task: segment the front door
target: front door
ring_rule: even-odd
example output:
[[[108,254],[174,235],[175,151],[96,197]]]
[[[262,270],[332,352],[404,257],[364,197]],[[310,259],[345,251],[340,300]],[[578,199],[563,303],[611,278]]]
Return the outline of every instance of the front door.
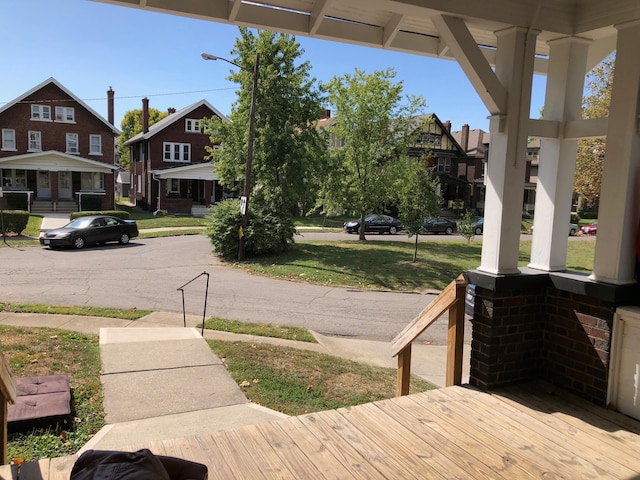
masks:
[[[611,347],[612,358],[610,372],[608,396],[608,403],[613,405],[617,410],[629,416],[640,420],[640,352],[638,348],[640,341],[640,307],[619,307],[614,317],[613,339]]]
[[[71,172],[66,171],[58,172],[58,191],[59,199],[72,199]]]
[[[50,173],[49,171],[38,171],[37,176],[37,197],[43,199],[51,199]]]

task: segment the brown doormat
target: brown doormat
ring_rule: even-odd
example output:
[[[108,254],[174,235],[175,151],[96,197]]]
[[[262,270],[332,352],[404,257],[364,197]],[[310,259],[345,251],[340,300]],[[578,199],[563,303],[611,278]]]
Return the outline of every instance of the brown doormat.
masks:
[[[69,376],[65,375],[52,375],[37,377],[19,377],[15,379],[16,387],[16,403],[8,405],[8,428],[9,432],[23,431],[28,429],[54,426],[58,425],[63,426],[69,423],[71,419],[71,394]]]

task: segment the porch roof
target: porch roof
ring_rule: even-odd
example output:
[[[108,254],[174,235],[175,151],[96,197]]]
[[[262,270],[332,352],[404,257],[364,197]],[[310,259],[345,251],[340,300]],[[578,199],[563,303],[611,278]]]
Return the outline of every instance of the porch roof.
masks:
[[[153,170],[152,173],[156,179],[164,180],[169,179],[200,180],[206,180],[211,181],[218,180],[218,175],[214,172],[212,164],[205,162],[177,167]]]
[[[108,164],[74,155],[67,154],[56,151],[45,151],[0,158],[0,168],[4,168],[47,171],[71,171],[88,172],[111,173],[117,170],[117,166]]]

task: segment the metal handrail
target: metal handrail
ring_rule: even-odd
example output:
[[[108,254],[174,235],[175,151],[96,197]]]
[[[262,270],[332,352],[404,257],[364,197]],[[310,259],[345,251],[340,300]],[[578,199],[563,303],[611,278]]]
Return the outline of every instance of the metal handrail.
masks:
[[[206,311],[208,294],[209,278],[209,273],[205,271],[195,277],[177,289],[179,291],[181,291],[183,312],[183,319],[185,329],[186,327],[186,314],[184,292],[184,287],[185,287],[204,275],[207,277],[205,291],[203,314],[202,322],[201,335],[204,336],[204,332],[206,316]]]

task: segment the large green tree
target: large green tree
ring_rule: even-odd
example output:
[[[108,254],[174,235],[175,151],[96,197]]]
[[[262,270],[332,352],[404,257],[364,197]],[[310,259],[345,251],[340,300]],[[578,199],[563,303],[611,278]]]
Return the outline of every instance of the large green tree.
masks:
[[[403,82],[394,83],[395,70],[389,69],[368,74],[357,68],[354,73],[333,78],[326,86],[329,101],[335,113],[336,121],[326,129],[334,148],[330,148],[330,170],[323,183],[321,201],[326,209],[349,209],[360,216],[360,239],[365,241],[364,228],[364,219],[367,214],[391,204],[394,199],[389,195],[390,187],[395,181],[393,164],[405,155],[410,144],[414,143],[418,130],[422,126],[417,115],[425,105],[424,98],[417,96],[403,96]]]
[[[604,137],[589,139],[585,139],[578,142],[578,147],[574,183],[574,191],[579,194],[580,207],[590,209],[597,205],[600,193],[604,157],[606,146],[606,141]],[[592,70],[587,79],[587,94],[584,99],[583,112],[584,118],[600,118],[608,116],[611,96],[615,55],[611,55]]]
[[[125,170],[129,171],[130,165],[130,156],[129,147],[122,147],[126,141],[143,131],[143,126],[142,121],[143,113],[142,109],[134,109],[126,112],[121,123],[121,134],[119,137],[119,146],[121,154],[120,160],[120,164]],[[166,117],[168,113],[150,107],[149,112],[149,125],[152,125]]]
[[[311,63],[301,60],[303,51],[294,36],[264,31],[255,34],[247,28],[240,28],[240,35],[235,44],[231,60],[242,68],[232,67],[229,79],[239,85],[238,98],[231,108],[230,122],[220,122],[213,118],[209,123],[212,142],[219,142],[222,148],[209,150],[214,167],[223,185],[231,189],[243,184],[245,168],[254,67],[257,53],[259,53],[259,64],[254,145],[251,179],[252,189],[251,202],[279,215],[298,215],[311,209],[315,204],[319,179],[327,165],[323,158],[327,149],[314,127],[322,112],[323,95],[315,79],[310,77]]]

